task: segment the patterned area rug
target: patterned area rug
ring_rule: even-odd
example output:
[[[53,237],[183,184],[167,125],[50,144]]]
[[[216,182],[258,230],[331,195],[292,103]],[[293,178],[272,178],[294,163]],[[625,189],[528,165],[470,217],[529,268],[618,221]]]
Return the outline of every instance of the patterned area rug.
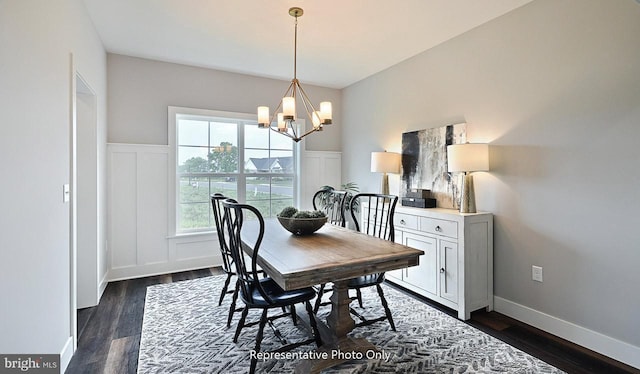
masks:
[[[326,371],[328,373],[562,373],[558,369],[392,288],[383,286],[398,330],[394,333],[386,321],[359,328],[352,332],[354,337],[364,337],[380,349],[385,357],[355,360]],[[192,280],[151,286],[147,291],[137,373],[247,373],[251,354],[254,347],[257,326],[244,328],[236,345],[232,340],[240,313],[236,313],[231,328],[226,328],[226,319],[231,297],[227,296],[221,307],[216,304],[224,280],[224,276],[214,276]],[[292,373],[297,363],[295,360],[270,359],[258,362],[257,373]],[[303,327],[294,327],[290,319],[278,319],[276,324],[285,337],[293,341],[309,336]],[[382,310],[375,290],[363,290],[365,317],[368,305],[377,317]],[[262,351],[275,349],[281,345],[267,325]],[[301,354],[312,352],[316,345],[307,345],[290,352]],[[260,311],[252,310],[246,321],[258,320]],[[320,315],[327,316],[330,306],[320,309]]]

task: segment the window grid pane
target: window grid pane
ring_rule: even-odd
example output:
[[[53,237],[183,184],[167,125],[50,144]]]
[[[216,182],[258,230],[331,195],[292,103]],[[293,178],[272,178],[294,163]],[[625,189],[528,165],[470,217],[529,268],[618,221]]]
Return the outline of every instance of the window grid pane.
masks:
[[[213,220],[210,203],[210,194],[221,193],[226,196],[254,206],[266,217],[273,217],[285,207],[294,205],[293,188],[295,178],[294,155],[294,144],[289,138],[278,135],[269,130],[259,129],[255,122],[240,121],[217,118],[210,118],[206,120],[177,120],[178,131],[177,158],[178,198],[177,232],[212,230]],[[242,191],[244,196],[239,195],[238,191]]]
[[[203,203],[181,203],[179,207],[179,223],[182,231],[186,231],[195,229],[212,228],[210,213],[211,210],[209,202]]]

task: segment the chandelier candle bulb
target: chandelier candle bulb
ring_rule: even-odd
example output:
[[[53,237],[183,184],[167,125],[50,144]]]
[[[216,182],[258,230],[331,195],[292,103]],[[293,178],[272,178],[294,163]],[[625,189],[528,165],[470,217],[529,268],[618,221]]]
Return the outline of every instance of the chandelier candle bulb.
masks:
[[[279,131],[282,132],[286,131],[287,130],[286,126],[286,122],[285,122],[283,117],[284,117],[283,113],[278,113],[277,116],[277,126]]]
[[[313,127],[316,129],[320,130],[321,128],[321,123],[320,114],[318,111],[314,111],[312,115],[312,119]]]
[[[331,124],[332,122],[332,106],[331,102],[321,102],[320,105],[320,119],[322,120],[322,124]]]
[[[295,98],[293,97],[284,97],[282,101],[283,111],[285,121],[286,120],[293,120],[295,117],[295,111],[296,113],[295,106]]]
[[[269,107],[265,106],[259,106],[258,109],[258,122],[260,127],[268,127],[270,122],[269,115]]]

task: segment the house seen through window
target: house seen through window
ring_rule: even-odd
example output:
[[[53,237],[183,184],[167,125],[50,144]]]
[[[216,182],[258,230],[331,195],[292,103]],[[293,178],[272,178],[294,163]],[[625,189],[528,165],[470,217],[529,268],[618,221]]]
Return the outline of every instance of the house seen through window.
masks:
[[[296,177],[295,146],[290,139],[265,129],[258,128],[255,120],[229,118],[184,114],[176,114],[176,135],[177,209],[176,232],[209,231],[215,226],[209,196],[217,192],[241,202],[256,206],[265,218],[274,216],[287,206],[294,205],[294,193]]]

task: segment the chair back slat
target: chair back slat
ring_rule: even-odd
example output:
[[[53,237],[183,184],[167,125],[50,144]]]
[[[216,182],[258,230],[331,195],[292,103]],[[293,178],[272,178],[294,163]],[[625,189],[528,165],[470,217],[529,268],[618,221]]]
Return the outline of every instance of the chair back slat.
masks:
[[[257,260],[259,248],[264,235],[264,220],[261,214],[255,207],[245,204],[240,204],[232,199],[227,199],[222,202],[224,213],[222,219],[224,230],[223,238],[229,249],[234,261],[237,275],[242,296],[248,302],[253,303],[252,290],[256,286],[264,300],[271,300],[270,298],[262,288],[259,281]],[[259,223],[259,230],[257,235],[252,242],[256,243],[252,249],[251,264],[247,264],[247,258],[244,254],[243,243],[243,224],[247,215],[255,215]]]
[[[230,251],[223,237],[224,233],[223,234],[224,229],[222,223],[222,213],[221,202],[227,199],[222,193],[215,193],[210,196],[215,224],[223,263],[222,264],[223,271],[228,274],[231,274],[235,272],[234,265],[234,261]]]
[[[350,206],[351,215],[355,225],[356,230],[385,240],[394,241],[395,237],[393,218],[398,197],[394,195],[389,195],[369,193],[361,193],[356,195],[351,199]],[[357,206],[363,210],[359,218],[356,214]]]
[[[328,190],[324,189],[318,191],[315,193],[312,201],[314,210],[318,210],[323,212],[327,215],[329,223],[346,228],[345,210],[346,204],[346,199],[348,192],[346,191]]]

